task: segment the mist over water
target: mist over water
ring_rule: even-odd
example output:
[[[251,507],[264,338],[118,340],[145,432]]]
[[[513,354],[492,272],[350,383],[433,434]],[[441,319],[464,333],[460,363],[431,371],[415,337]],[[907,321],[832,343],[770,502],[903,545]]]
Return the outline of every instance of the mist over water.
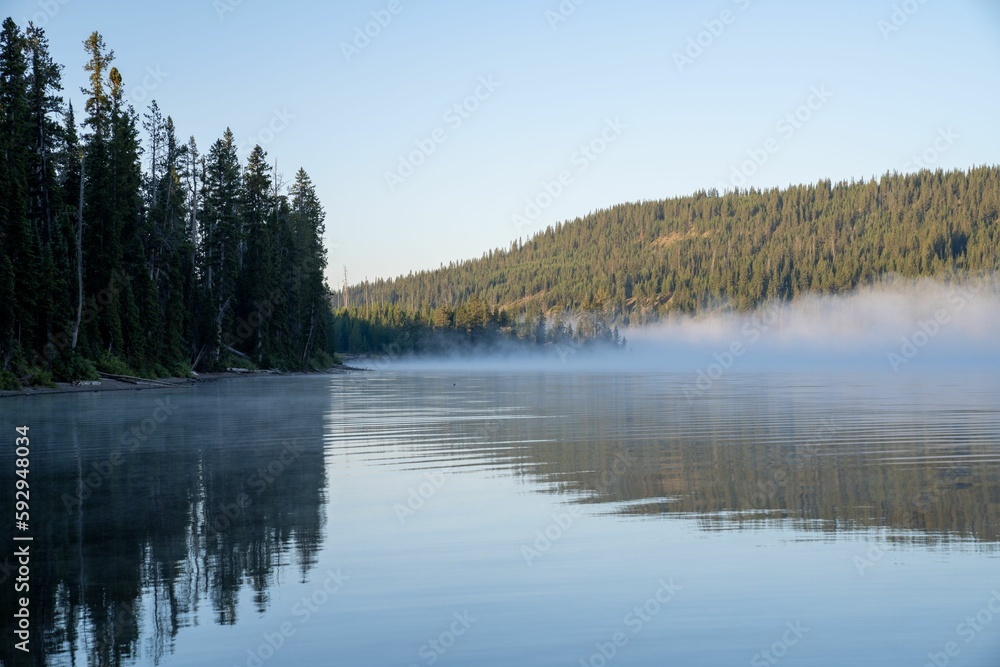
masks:
[[[797,622],[810,629],[789,664],[844,665],[864,654],[871,664],[931,664],[924,659],[974,632],[961,624],[992,604],[1000,542],[1000,421],[997,340],[1000,300],[994,279],[976,283],[894,282],[840,296],[819,296],[763,307],[752,313],[717,312],[628,331],[630,349],[595,352],[551,344],[540,352],[430,360],[371,359],[378,373],[233,378],[164,392],[116,392],[5,399],[37,440],[32,472],[33,519],[44,528],[45,566],[37,576],[45,664],[212,665],[246,666],[320,664],[334,645],[344,664],[431,664],[433,654],[453,664],[542,666],[585,663],[624,624],[625,615],[669,585],[680,591],[621,651],[614,665],[678,664],[709,667],[745,664]],[[994,625],[961,646],[962,665],[992,666],[1000,648]],[[427,647],[466,615],[474,620],[443,657]],[[147,433],[142,425],[166,406],[171,414]],[[0,585],[0,608],[13,608],[13,587]],[[12,664],[10,644],[0,648],[0,664]],[[7,448],[6,470],[14,470],[14,448]]]
[[[692,373],[704,386],[734,372],[794,372],[839,371],[887,373],[900,376],[923,371],[972,371],[1000,367],[1000,280],[997,275],[960,281],[889,279],[842,295],[807,295],[790,302],[770,302],[747,314],[724,309],[694,316],[674,316],[659,324],[625,329],[620,333],[628,339],[627,350],[578,349],[568,345],[547,345],[545,355],[514,350],[506,354],[407,359],[382,362],[395,368],[417,370],[440,369],[471,370],[620,371]]]
[[[682,395],[692,376],[648,373],[392,372],[241,377],[162,392],[128,391],[10,398],[2,406],[32,428],[31,486],[39,568],[31,573],[38,665],[275,667],[330,664],[356,665],[472,665],[486,667],[604,664],[609,667],[745,665],[797,623],[810,630],[782,665],[923,665],[951,641],[961,642],[961,666],[996,667],[998,616],[969,643],[966,623],[994,600],[1000,539],[1000,377],[993,375],[900,382],[893,375],[819,380],[813,374],[733,374],[690,403]],[[625,615],[658,595],[665,583],[679,591],[638,627]],[[0,557],[0,609],[14,609],[13,559]],[[617,631],[630,637],[613,661],[588,660]],[[23,665],[8,641],[0,644],[0,665]],[[15,469],[15,447],[0,449],[0,467]],[[166,407],[171,414],[148,432],[141,425]],[[0,617],[0,631],[11,637],[16,618]]]
[[[648,365],[676,371],[739,371],[785,371],[842,370],[885,371],[902,374],[909,370],[972,368],[995,365],[1000,359],[1000,294],[995,277],[951,285],[931,280],[909,281],[897,280],[839,295],[809,295],[789,303],[771,303],[750,314],[716,313],[628,331],[633,355]]]

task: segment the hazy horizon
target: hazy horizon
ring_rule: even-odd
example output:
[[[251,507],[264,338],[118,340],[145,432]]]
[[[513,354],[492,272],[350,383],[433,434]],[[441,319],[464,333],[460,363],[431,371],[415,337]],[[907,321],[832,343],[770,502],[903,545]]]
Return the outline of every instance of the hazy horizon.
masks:
[[[653,324],[620,328],[620,333],[628,341],[625,349],[594,348],[572,342],[553,343],[534,349],[512,343],[481,350],[460,345],[449,351],[410,356],[387,353],[378,358],[350,363],[383,371],[474,373],[478,372],[667,373],[690,376],[688,386],[692,395],[706,394],[716,382],[734,373],[777,372],[781,373],[838,371],[893,376],[900,380],[951,371],[964,373],[1000,364],[994,333],[1000,329],[1000,275],[948,279],[886,277],[876,283],[840,294],[809,294],[791,302],[771,301],[745,313],[721,305],[696,315],[674,314]],[[564,322],[575,327],[580,319],[567,312]]]

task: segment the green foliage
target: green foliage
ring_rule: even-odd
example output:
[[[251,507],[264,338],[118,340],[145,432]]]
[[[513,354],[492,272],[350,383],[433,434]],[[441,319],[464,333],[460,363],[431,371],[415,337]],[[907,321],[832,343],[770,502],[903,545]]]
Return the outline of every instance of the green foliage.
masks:
[[[72,351],[54,358],[51,364],[52,374],[58,381],[71,382],[83,380],[95,380],[99,379],[98,371],[93,362]]]
[[[28,386],[37,387],[55,388],[56,386],[51,373],[47,370],[36,368],[30,368],[24,378],[25,382]]]
[[[323,279],[326,257],[322,242],[324,214],[309,176],[301,169],[286,192],[277,186],[265,151],[255,146],[243,170],[232,131],[227,130],[203,159],[194,141],[179,143],[174,122],[153,100],[142,118],[129,102],[128,85],[99,32],[84,39],[87,79],[81,137],[72,110],[61,97],[60,67],[52,61],[43,29],[31,26],[24,32],[9,17],[0,29],[0,370],[11,370],[25,359],[37,359],[57,378],[85,379],[97,371],[144,376],[189,375],[192,368],[215,369],[226,365],[305,368],[319,351],[331,353],[328,331],[332,313]],[[246,353],[253,361],[225,359]]]
[[[0,370],[0,390],[19,390],[23,388],[23,385],[15,373],[9,370]]]
[[[100,354],[95,360],[96,369],[101,372],[116,375],[136,376],[135,370],[130,367],[125,360],[112,353],[105,351]]]
[[[9,375],[14,378],[13,382],[9,377],[5,379],[0,380],[4,385],[12,385],[7,388],[21,388],[13,385],[19,384],[23,386],[34,387],[44,387],[53,388],[56,386],[53,379],[52,373],[48,370],[34,365],[17,363],[13,365]]]
[[[323,350],[317,350],[309,360],[309,367],[313,370],[319,370],[317,371],[327,370],[342,363],[339,359]]]
[[[242,368],[251,371],[262,370],[259,366],[250,359],[229,354],[221,356],[217,364],[209,368],[211,371],[216,372],[224,371],[230,368]]]
[[[191,368],[186,362],[180,361],[182,362],[176,362],[169,367],[169,371],[165,377],[189,378],[193,377]]]

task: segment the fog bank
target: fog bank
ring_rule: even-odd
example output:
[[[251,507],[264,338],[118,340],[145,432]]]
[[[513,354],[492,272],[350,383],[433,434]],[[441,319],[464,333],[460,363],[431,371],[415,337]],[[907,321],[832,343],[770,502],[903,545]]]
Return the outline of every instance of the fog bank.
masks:
[[[883,372],[902,376],[923,370],[1000,370],[1000,281],[994,276],[963,282],[893,279],[839,296],[806,295],[790,303],[769,303],[748,314],[722,310],[693,316],[674,316],[658,324],[621,331],[629,342],[627,350],[584,350],[568,345],[547,345],[543,354],[514,350],[501,355],[381,360],[372,364],[376,368],[407,370],[453,370],[639,371],[692,373],[710,379],[732,372],[850,371]]]

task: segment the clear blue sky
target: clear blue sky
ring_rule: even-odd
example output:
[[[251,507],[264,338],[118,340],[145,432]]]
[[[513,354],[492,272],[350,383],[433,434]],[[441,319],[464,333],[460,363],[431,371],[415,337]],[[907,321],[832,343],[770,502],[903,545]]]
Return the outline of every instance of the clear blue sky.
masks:
[[[821,2],[778,0],[716,0],[704,2],[565,0],[568,16],[559,15],[560,0],[508,0],[489,3],[449,0],[344,0],[326,3],[214,0],[126,3],[97,0],[3,0],[3,11],[20,23],[41,16],[56,59],[63,64],[66,90],[80,109],[84,81],[82,40],[93,30],[101,31],[139,107],[154,97],[185,137],[194,135],[203,151],[230,125],[240,142],[260,140],[288,181],[301,165],[315,180],[326,209],[331,286],[339,286],[344,264],[352,281],[394,275],[474,256],[560,221],[621,202],[668,197],[732,183],[743,162],[759,156],[736,176],[755,188],[914,170],[913,155],[926,154],[935,168],[959,168],[1000,162],[1000,3],[990,0],[844,0]],[[387,177],[421,141],[436,148],[411,175],[390,187]],[[345,55],[344,49],[380,10],[385,26],[367,26],[376,36]],[[679,67],[674,54],[684,54],[690,40],[703,42],[702,52]],[[550,201],[541,183],[555,181],[566,171],[562,191]],[[478,90],[481,97],[460,115],[451,108]],[[587,143],[602,149],[602,131],[609,140],[602,155],[578,152]],[[536,212],[526,208],[528,198],[544,205]],[[480,79],[500,84],[491,92]]]

